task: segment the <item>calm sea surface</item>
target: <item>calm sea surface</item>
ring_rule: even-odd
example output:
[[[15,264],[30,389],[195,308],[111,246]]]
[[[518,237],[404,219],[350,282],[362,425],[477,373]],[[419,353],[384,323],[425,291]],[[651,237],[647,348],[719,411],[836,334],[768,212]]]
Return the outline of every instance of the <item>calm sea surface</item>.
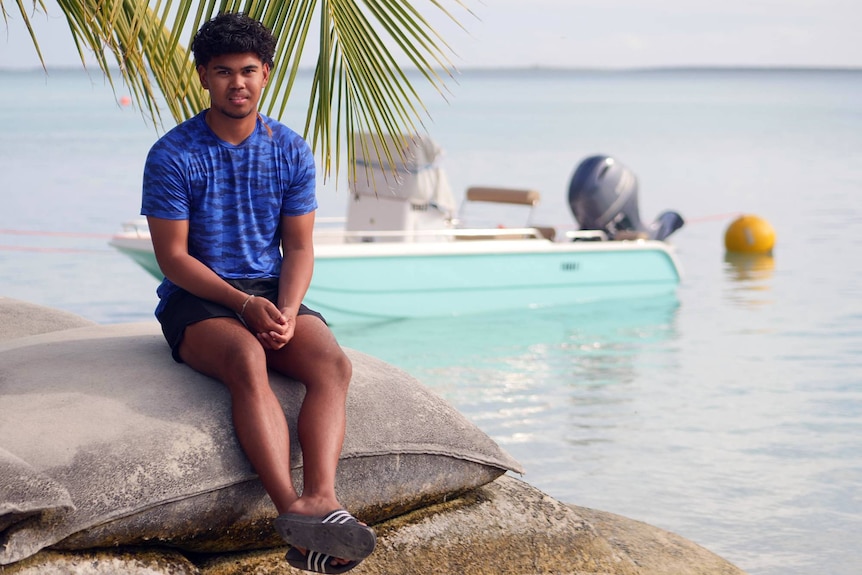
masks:
[[[518,459],[527,470],[524,479],[560,500],[625,515],[676,532],[727,558],[753,575],[859,574],[862,565],[862,245],[862,71],[718,71],[558,72],[536,71],[467,71],[451,86],[448,102],[429,96],[428,130],[447,152],[444,163],[457,196],[470,184],[534,187],[544,195],[534,221],[573,227],[566,201],[567,182],[579,160],[596,153],[612,154],[639,175],[641,216],[648,221],[664,208],[679,211],[689,223],[672,237],[685,273],[677,298],[614,305],[401,323],[335,330],[342,343],[404,368],[449,400]],[[109,235],[138,213],[141,171],[146,152],[158,134],[133,108],[118,106],[116,95],[94,74],[54,71],[47,78],[40,72],[0,72],[0,88],[7,98],[0,110],[0,294],[68,310],[102,323],[152,320],[156,281],[105,244]],[[723,249],[724,230],[737,213],[752,213],[769,221],[778,232],[774,257],[729,258]],[[321,215],[343,215],[347,186],[330,184],[320,189]],[[304,106],[294,104],[284,121],[301,128]]]

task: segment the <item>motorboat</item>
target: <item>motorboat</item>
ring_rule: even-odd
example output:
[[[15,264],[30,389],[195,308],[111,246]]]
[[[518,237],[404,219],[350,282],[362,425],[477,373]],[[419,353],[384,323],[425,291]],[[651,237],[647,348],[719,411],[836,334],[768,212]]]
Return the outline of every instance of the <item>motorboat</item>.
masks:
[[[647,226],[640,222],[637,201],[637,179],[631,171],[613,157],[596,154],[580,162],[570,181],[568,201],[579,228],[565,231],[532,223],[532,212],[541,199],[539,191],[489,186],[470,186],[457,210],[440,158],[442,151],[431,139],[418,136],[380,139],[363,134],[357,142],[356,173],[350,178],[348,204],[345,218],[319,218],[314,228],[315,266],[313,278],[304,302],[336,325],[497,312],[674,294],[681,279],[680,267],[667,237],[684,224],[677,212],[664,212]],[[155,258],[145,219],[127,222],[109,243],[160,281],[163,277]],[[508,208],[527,209],[526,224],[506,227],[488,223]]]

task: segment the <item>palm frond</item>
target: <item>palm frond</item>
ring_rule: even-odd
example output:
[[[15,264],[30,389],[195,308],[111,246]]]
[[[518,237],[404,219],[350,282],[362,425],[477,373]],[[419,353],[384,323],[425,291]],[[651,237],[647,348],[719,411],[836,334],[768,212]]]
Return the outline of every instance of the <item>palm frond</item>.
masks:
[[[43,0],[33,0],[33,9],[29,12],[24,5],[23,0],[17,0],[16,4],[22,17],[23,22],[31,38],[40,61],[44,70],[45,66],[44,59],[32,26],[29,13],[35,14],[39,12],[45,15],[46,9]],[[0,14],[2,14],[4,21],[8,27],[8,13],[2,0],[0,0]]]
[[[324,177],[340,166],[342,144],[349,164],[355,166],[354,133],[365,132],[394,139],[419,131],[427,111],[397,57],[405,58],[443,96],[446,87],[442,76],[452,77],[451,49],[409,0],[185,0],[157,0],[153,7],[145,0],[58,0],[83,63],[90,52],[113,87],[113,65],[118,65],[121,77],[132,93],[139,109],[157,125],[161,122],[160,95],[175,121],[187,119],[207,106],[208,96],[199,86],[188,44],[201,24],[221,12],[245,12],[272,30],[277,39],[276,64],[261,103],[266,114],[280,118],[296,85],[305,48],[317,48],[317,58],[308,92],[308,107],[304,135],[322,158]],[[24,0],[16,0],[18,8],[38,50]],[[457,23],[455,17],[437,0],[425,0],[431,7]],[[33,0],[33,10],[45,12],[43,0]],[[461,0],[449,0],[453,4],[469,11]],[[317,46],[311,45],[317,23]],[[0,0],[0,9],[6,18],[5,6]],[[389,149],[382,151],[391,162]]]

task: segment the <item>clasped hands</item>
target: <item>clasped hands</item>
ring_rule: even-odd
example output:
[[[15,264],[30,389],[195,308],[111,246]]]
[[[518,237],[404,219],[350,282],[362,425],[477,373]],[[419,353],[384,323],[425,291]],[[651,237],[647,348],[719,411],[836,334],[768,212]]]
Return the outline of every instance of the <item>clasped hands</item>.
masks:
[[[243,312],[242,317],[250,331],[254,333],[265,349],[278,350],[285,346],[293,337],[296,324],[296,317],[288,308],[280,309],[265,297],[253,297],[248,302]]]

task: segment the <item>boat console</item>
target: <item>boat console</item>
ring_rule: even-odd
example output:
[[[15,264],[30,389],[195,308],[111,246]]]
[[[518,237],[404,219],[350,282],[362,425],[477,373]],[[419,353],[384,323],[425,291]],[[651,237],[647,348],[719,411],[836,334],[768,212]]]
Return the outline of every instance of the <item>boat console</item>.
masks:
[[[356,168],[348,182],[351,194],[348,203],[344,239],[349,242],[395,241],[399,242],[428,241],[434,238],[430,231],[451,228],[455,210],[455,204],[447,177],[438,160],[443,151],[430,139],[415,135],[388,136],[383,139],[364,132],[355,136]]]

